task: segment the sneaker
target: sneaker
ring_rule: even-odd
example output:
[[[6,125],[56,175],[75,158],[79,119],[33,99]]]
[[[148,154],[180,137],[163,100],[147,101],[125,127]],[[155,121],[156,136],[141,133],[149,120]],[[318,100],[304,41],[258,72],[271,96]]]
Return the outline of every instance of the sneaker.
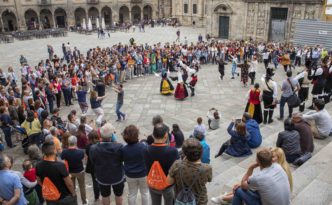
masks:
[[[124,114],[123,119],[124,121],[126,118],[126,114]]]
[[[233,77],[231,77],[231,79],[236,79]]]
[[[211,200],[213,203],[218,204],[226,205],[229,204],[228,202],[223,200],[222,197],[223,199],[223,195],[216,197],[212,197]]]
[[[84,202],[83,205],[89,205],[89,201],[87,199],[85,204]]]

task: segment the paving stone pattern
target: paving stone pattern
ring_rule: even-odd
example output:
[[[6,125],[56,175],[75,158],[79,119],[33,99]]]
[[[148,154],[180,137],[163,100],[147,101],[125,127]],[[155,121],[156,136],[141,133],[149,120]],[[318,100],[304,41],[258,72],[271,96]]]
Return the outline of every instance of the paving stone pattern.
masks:
[[[233,184],[240,181],[249,164],[255,161],[255,154],[244,158],[236,158],[225,156],[217,159],[213,157],[223,142],[229,139],[226,129],[232,119],[240,118],[244,110],[246,103],[245,96],[250,87],[243,87],[240,82],[240,78],[230,79],[230,63],[226,67],[226,76],[222,82],[219,78],[217,65],[203,65],[198,75],[198,80],[195,97],[189,97],[183,101],[176,101],[173,96],[163,96],[159,94],[160,79],[154,75],[134,79],[124,84],[125,93],[123,111],[128,115],[125,122],[115,122],[116,118],[115,109],[116,95],[109,87],[106,93],[107,97],[103,102],[103,106],[105,113],[105,119],[113,124],[120,134],[126,125],[135,124],[140,128],[140,137],[144,138],[152,132],[151,120],[154,115],[161,114],[166,124],[170,125],[178,123],[187,137],[191,134],[196,123],[196,118],[202,116],[207,127],[206,112],[213,107],[217,108],[221,114],[221,128],[214,131],[208,131],[207,142],[211,147],[211,164],[213,168],[213,181],[208,184],[208,198],[230,190]],[[5,68],[9,65],[17,66],[20,53],[26,56],[29,62],[37,63],[41,58],[47,58],[46,47],[47,43],[53,45],[57,53],[61,54],[61,43],[70,42],[72,47],[77,46],[84,54],[87,49],[98,45],[104,47],[118,42],[127,43],[132,35],[138,43],[173,42],[176,37],[176,29],[170,28],[161,28],[147,29],[145,33],[112,33],[110,39],[101,40],[97,39],[97,35],[87,36],[71,33],[66,38],[55,38],[17,42],[0,46],[0,67]],[[308,163],[297,169],[294,168],[294,183],[293,204],[305,205],[318,204],[329,204],[332,199],[332,180],[330,172],[332,167],[331,158],[332,143],[328,144],[331,140],[329,139],[324,141],[315,141],[315,155]],[[261,125],[261,130],[263,137],[263,146],[269,147],[274,146],[277,138],[277,133],[283,129],[282,123],[276,120],[280,112],[276,108],[275,113],[275,122],[269,125]],[[19,147],[6,152],[16,157],[13,169],[21,170],[21,165],[25,157]],[[182,37],[187,36],[189,41],[195,41],[200,31],[204,36],[204,32],[198,29],[185,28],[181,27]],[[87,193],[91,203],[93,200],[92,182],[90,176],[86,175]],[[74,101],[74,105],[70,107],[62,107],[61,112],[64,119],[71,109],[79,109],[77,101]],[[275,76],[280,90],[282,80],[285,76],[283,69],[278,69]],[[259,81],[265,69],[260,63],[257,76]],[[87,114],[91,120],[96,117],[90,109]],[[127,204],[127,197],[124,197],[124,204]],[[327,109],[332,113],[331,105]],[[119,140],[123,142],[119,133]],[[284,109],[287,115],[288,109]],[[80,190],[77,188],[78,196]],[[127,187],[124,196],[126,196]]]

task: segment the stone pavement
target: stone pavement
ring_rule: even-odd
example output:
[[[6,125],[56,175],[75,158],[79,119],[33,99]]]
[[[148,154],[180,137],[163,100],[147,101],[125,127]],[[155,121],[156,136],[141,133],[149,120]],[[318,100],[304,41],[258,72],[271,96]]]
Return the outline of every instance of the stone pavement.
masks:
[[[240,78],[230,79],[231,65],[227,64],[223,82],[219,78],[217,65],[203,65],[198,74],[198,80],[195,97],[189,97],[183,101],[176,101],[173,96],[163,96],[159,94],[160,79],[154,75],[141,78],[136,78],[124,84],[125,93],[123,110],[127,115],[127,120],[123,122],[115,122],[116,118],[115,109],[116,95],[109,87],[106,93],[107,97],[103,102],[105,114],[105,119],[113,124],[119,133],[129,124],[136,124],[140,130],[140,135],[142,139],[152,132],[151,120],[154,115],[159,114],[163,117],[166,124],[171,125],[177,122],[187,138],[196,124],[196,118],[200,116],[204,118],[204,122],[207,126],[206,112],[213,107],[217,108],[221,114],[221,128],[214,131],[208,131],[207,142],[211,147],[211,164],[213,168],[213,181],[207,185],[209,197],[231,190],[232,185],[240,180],[250,163],[254,162],[255,155],[244,158],[233,158],[225,156],[214,160],[214,155],[222,144],[229,138],[226,129],[230,121],[235,118],[240,118],[245,108],[246,102],[245,96],[250,87],[244,88],[240,82]],[[319,153],[312,160],[319,160],[321,155],[323,159],[320,164],[310,163],[294,171],[294,204],[308,205],[315,204],[327,204],[331,199],[331,179],[329,172],[332,164],[330,159],[332,143],[327,146],[331,139],[323,141],[315,141],[315,153]],[[0,45],[0,55],[8,57],[0,59],[0,64],[4,69],[9,63],[17,65],[19,54],[27,55],[29,61],[37,62],[40,57],[47,57],[46,44],[51,43],[59,54],[61,50],[61,43],[69,41],[72,46],[77,46],[83,53],[89,48],[98,45],[104,47],[117,42],[127,43],[132,34],[122,33],[111,34],[114,38],[99,41],[96,36],[87,36],[69,33],[69,37],[64,38],[15,42],[14,44]],[[175,28],[155,28],[139,34],[135,33],[133,37],[141,42],[163,42],[175,40]],[[279,110],[275,109],[275,123],[268,125],[262,125],[263,145],[269,147],[274,146],[277,138],[277,133],[283,129],[282,123],[276,120],[279,115]],[[14,169],[21,170],[21,164],[25,157],[19,147],[6,152],[15,157]],[[198,34],[197,29],[181,28],[191,41],[196,41]],[[92,184],[90,176],[86,174],[87,193],[91,203],[93,200]],[[278,69],[275,76],[279,90],[282,80],[285,76],[283,69]],[[80,109],[74,100],[74,106],[61,108],[61,113],[64,119],[71,109]],[[261,63],[256,77],[260,79],[265,70]],[[92,120],[95,116],[90,109],[87,114]],[[308,198],[312,197],[314,200],[306,200],[304,196]],[[319,201],[319,196],[325,196],[320,198],[325,200]],[[124,197],[125,205],[128,197]],[[332,113],[331,106],[327,109]],[[320,189],[315,189],[321,183]],[[117,137],[122,141],[120,134]],[[318,151],[322,149],[322,155]],[[322,194],[317,196],[314,194]]]

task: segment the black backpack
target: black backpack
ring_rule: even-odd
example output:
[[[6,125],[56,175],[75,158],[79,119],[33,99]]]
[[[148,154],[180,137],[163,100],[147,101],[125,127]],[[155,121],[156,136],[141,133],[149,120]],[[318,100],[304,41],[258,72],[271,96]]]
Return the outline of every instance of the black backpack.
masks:
[[[184,166],[182,165],[181,165],[179,170],[180,172],[180,177],[182,188],[178,194],[175,201],[174,205],[196,205],[197,203],[195,195],[192,190],[193,185],[196,183],[201,172],[203,172],[203,166],[200,166],[199,170],[198,171],[194,176],[193,174],[193,180],[191,185],[190,186],[186,186],[183,181],[183,170]]]

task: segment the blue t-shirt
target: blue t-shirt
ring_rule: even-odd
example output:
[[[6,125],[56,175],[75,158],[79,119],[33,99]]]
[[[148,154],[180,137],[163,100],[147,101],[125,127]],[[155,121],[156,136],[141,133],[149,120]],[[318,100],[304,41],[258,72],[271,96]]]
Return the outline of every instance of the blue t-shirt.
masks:
[[[131,178],[137,178],[144,177],[148,174],[147,173],[144,161],[144,157],[143,153],[147,146],[142,143],[136,143],[134,144],[128,144],[124,146],[121,150],[122,158],[124,162],[124,169],[126,176],[130,177]]]
[[[87,92],[83,90],[80,90],[76,92],[77,94],[77,99],[79,103],[86,103],[86,98]]]
[[[14,195],[15,188],[16,189],[20,189],[21,195],[20,193],[20,197],[16,205],[25,205],[28,203],[24,196],[24,195],[21,182],[19,176],[7,170],[1,170],[0,173],[0,197],[7,201],[9,201]]]

